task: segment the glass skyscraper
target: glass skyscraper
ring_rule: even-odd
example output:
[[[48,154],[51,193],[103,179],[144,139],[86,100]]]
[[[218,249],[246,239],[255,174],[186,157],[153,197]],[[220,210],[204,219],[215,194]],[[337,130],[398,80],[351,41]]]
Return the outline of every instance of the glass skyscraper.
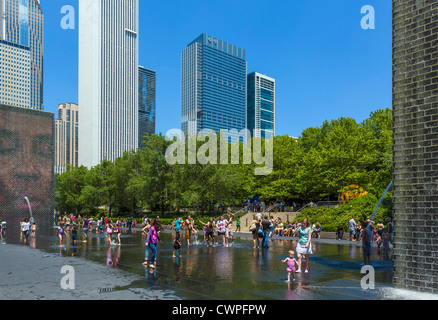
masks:
[[[261,137],[267,139],[275,136],[275,79],[259,73],[255,72],[248,75],[247,109],[247,127],[250,132],[252,137]]]
[[[0,63],[0,70],[2,70],[0,86],[1,92],[0,102],[9,105],[30,108],[39,110],[43,109],[43,44],[44,40],[43,35],[43,15],[39,0],[0,0],[0,40],[1,54],[4,58]]]
[[[156,72],[145,68],[140,66],[139,69],[139,135],[139,147],[142,147],[143,138],[145,134],[155,134],[156,114]]]
[[[182,114],[181,129],[185,134],[194,135],[203,130],[214,130],[218,135],[221,129],[230,130],[234,129],[240,132],[246,128],[246,100],[247,66],[244,50],[207,34],[203,33],[188,45],[182,52],[182,83],[181,110]],[[232,143],[239,139],[245,142],[247,137],[236,133],[230,135]]]

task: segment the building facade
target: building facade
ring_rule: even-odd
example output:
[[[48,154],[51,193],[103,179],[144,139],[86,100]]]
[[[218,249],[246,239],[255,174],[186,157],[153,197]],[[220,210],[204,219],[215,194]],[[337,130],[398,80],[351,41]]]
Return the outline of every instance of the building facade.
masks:
[[[438,23],[438,0],[393,0],[393,121],[394,125],[393,166],[394,265],[393,279],[395,287],[438,294],[438,244],[437,240],[438,224],[438,67],[437,45]]]
[[[60,174],[66,172],[67,165],[74,167],[78,167],[79,157],[78,159],[79,120],[79,109],[77,104],[71,103],[63,103],[58,106],[58,119],[55,119],[55,173]]]
[[[30,108],[30,51],[29,47],[24,46],[0,40],[0,104],[26,108]]]
[[[247,86],[247,127],[252,137],[261,137],[267,139],[275,136],[275,79],[259,73],[254,72],[248,75]]]
[[[2,49],[2,53],[6,53],[0,64],[0,68],[2,75],[0,86],[2,94],[0,97],[0,102],[6,104],[39,110],[43,110],[43,81],[44,29],[44,17],[39,0],[1,0],[0,5],[0,44]],[[23,99],[24,90],[29,98]]]
[[[139,114],[139,124],[138,129],[139,131],[138,144],[141,148],[144,135],[147,134],[151,135],[155,134],[156,128],[156,72],[145,68],[140,66],[139,69]]]
[[[246,102],[247,64],[245,58],[245,50],[230,44],[224,41],[204,33],[189,44],[182,52],[182,82],[181,109],[182,115],[181,128],[184,133],[190,135],[196,134],[203,130],[208,131],[213,130],[218,134],[223,130],[234,130],[240,132],[246,130]],[[231,142],[242,140],[246,141],[246,136],[234,133],[230,135]]]
[[[139,5],[138,0],[120,0],[116,1],[96,0],[79,0],[79,104],[81,108],[81,116],[79,120],[79,164],[88,167],[92,167],[100,163],[103,159],[113,161],[124,153],[138,148],[138,36],[139,16],[138,9]]]

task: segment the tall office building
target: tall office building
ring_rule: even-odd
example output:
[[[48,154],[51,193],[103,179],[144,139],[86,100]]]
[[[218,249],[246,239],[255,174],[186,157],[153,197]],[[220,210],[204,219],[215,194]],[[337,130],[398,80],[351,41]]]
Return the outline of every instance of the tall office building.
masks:
[[[44,41],[43,30],[44,17],[42,11],[39,0],[0,0],[0,103],[39,110],[43,110],[43,45]]]
[[[79,165],[90,167],[97,165],[104,159],[113,161],[124,153],[138,148],[138,49],[139,4],[137,0],[119,0],[115,1],[99,0],[79,0],[79,103],[81,110],[81,116],[79,120]]]
[[[260,137],[268,139],[275,136],[275,79],[259,73],[255,72],[248,75],[247,107],[247,127],[250,132],[252,137]]]
[[[143,138],[145,134],[155,134],[156,124],[156,72],[145,68],[140,66],[139,69],[139,125],[138,129],[139,131],[139,140],[138,144],[140,148],[142,145]]]
[[[73,167],[78,167],[78,129],[79,109],[77,104],[71,103],[63,103],[58,106],[58,119],[55,119],[55,173],[61,174],[66,171],[67,163]]]
[[[246,100],[247,66],[245,58],[245,50],[204,33],[189,44],[182,52],[182,90],[181,105],[182,111],[181,128],[184,133],[191,135],[196,134],[203,130],[213,130],[218,134],[221,129],[241,131],[246,128]],[[239,140],[246,141],[246,136],[242,138],[239,134],[231,134],[231,143]]]

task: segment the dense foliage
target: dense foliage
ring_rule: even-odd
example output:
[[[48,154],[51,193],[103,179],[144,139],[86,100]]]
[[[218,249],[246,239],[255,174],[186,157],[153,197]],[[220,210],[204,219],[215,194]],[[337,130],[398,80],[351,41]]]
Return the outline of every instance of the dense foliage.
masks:
[[[269,175],[255,175],[254,170],[257,166],[253,158],[251,164],[243,164],[243,145],[240,144],[240,162],[236,164],[207,164],[188,164],[187,153],[185,157],[185,164],[170,165],[166,160],[166,151],[173,143],[161,135],[146,136],[142,147],[136,151],[128,152],[114,162],[106,161],[90,169],[84,167],[68,168],[67,172],[56,177],[56,208],[62,212],[95,212],[97,208],[105,206],[110,214],[135,213],[138,207],[145,207],[150,211],[164,211],[186,206],[198,206],[202,212],[218,203],[233,204],[243,203],[250,197],[256,196],[265,201],[294,201],[305,202],[325,200],[337,200],[341,189],[351,184],[358,185],[370,193],[369,201],[375,203],[391,180],[392,156],[392,113],[390,109],[374,111],[365,121],[358,123],[353,118],[343,118],[324,122],[321,127],[305,129],[299,138],[284,136],[275,137],[273,144],[273,172]],[[219,160],[219,149],[211,148],[205,151],[205,142],[198,142],[196,148],[208,155],[217,151]],[[230,155],[232,146],[228,145]]]

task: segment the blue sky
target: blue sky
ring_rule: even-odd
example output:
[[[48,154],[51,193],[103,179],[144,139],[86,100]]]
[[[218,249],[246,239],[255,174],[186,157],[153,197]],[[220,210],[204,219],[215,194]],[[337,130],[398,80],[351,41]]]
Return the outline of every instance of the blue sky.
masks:
[[[304,129],[321,125],[325,119],[336,119],[340,117],[352,117],[358,121],[365,120],[373,110],[392,106],[392,1],[362,0],[309,0],[305,1],[291,0],[215,0],[162,0],[158,1],[140,0],[140,33],[139,64],[157,72],[157,132],[166,133],[169,129],[180,128],[180,79],[181,51],[200,34],[204,32],[245,49],[249,72],[256,71],[275,78],[277,83],[276,102],[276,134],[299,136]],[[44,95],[45,111],[56,112],[58,104],[65,102],[78,102],[77,64],[78,54],[78,0],[41,0],[45,18]],[[61,9],[64,5],[72,5],[76,10],[76,30],[63,30],[60,24],[62,18]],[[375,10],[376,25],[374,30],[362,30],[361,25],[361,8],[365,5],[372,5]]]

